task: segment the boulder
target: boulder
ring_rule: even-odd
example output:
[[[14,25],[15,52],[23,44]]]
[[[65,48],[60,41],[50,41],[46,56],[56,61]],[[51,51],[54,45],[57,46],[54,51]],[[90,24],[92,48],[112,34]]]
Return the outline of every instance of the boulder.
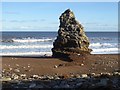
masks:
[[[62,14],[59,19],[60,19],[60,25],[59,27],[57,39],[54,41],[52,50],[53,56],[54,57],[65,57],[69,55],[71,53],[78,53],[76,54],[86,53],[90,54],[90,53],[92,50],[88,48],[90,43],[87,36],[86,35],[84,31],[84,29],[82,25],[75,19],[75,16],[73,12],[69,9],[68,9],[63,13]]]

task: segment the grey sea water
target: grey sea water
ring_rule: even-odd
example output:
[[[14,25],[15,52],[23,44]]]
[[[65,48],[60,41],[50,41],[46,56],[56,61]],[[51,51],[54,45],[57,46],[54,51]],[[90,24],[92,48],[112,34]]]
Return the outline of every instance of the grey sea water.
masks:
[[[52,55],[51,48],[53,47],[53,43],[57,36],[57,32],[2,32],[2,39],[0,41],[0,50],[3,52],[0,52],[0,56],[37,56],[43,56],[45,55],[50,56]],[[118,36],[118,32],[86,32],[87,36],[89,37],[90,43],[90,48],[93,49],[92,54],[117,54],[119,53],[118,48],[120,44],[118,41],[120,40]]]

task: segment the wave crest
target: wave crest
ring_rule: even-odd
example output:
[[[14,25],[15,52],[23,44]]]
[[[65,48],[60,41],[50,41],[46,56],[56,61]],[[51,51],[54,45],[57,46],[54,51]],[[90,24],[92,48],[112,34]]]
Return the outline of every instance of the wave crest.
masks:
[[[52,48],[54,46],[52,45],[21,45],[17,46],[9,45],[11,46],[3,45],[5,46],[1,45],[3,46],[0,45],[0,49],[16,49],[27,48],[25,49],[34,48]]]
[[[53,41],[53,39],[51,38],[44,38],[40,39],[30,38],[24,38],[20,39],[10,39],[0,40],[1,42],[10,43],[14,42],[23,43],[29,43],[32,42],[30,43],[35,42],[44,42]]]

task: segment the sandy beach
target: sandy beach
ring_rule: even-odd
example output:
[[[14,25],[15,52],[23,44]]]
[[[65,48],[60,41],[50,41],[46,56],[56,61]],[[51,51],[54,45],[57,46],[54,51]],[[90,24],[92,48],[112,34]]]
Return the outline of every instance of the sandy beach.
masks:
[[[89,55],[85,57],[81,57],[76,55],[76,56],[71,57],[73,60],[73,58],[77,60],[76,61],[70,62],[65,61],[61,59],[55,58],[50,58],[52,57],[46,58],[31,58],[23,57],[25,58],[19,57],[3,57],[2,60],[2,69],[9,72],[9,70],[11,68],[13,69],[10,72],[14,72],[15,71],[13,70],[18,68],[20,71],[20,73],[24,73],[28,76],[36,74],[41,75],[53,75],[57,74],[62,75],[64,74],[69,75],[72,73],[75,74],[79,73],[78,74],[88,73],[86,74],[93,73],[101,73],[106,72],[110,73],[115,72],[113,71],[120,69],[118,68],[119,62],[119,55]]]
[[[91,55],[81,56],[76,54],[73,55],[69,58],[75,60],[71,62],[66,61],[66,59],[61,58],[43,57],[2,57],[2,70],[3,90],[15,88],[60,88],[76,88],[89,89],[87,90],[92,89],[96,90],[96,88],[100,90],[105,90],[103,89],[107,88],[107,90],[119,90],[119,75],[120,77],[119,70],[119,55],[99,55],[101,54],[95,55]]]

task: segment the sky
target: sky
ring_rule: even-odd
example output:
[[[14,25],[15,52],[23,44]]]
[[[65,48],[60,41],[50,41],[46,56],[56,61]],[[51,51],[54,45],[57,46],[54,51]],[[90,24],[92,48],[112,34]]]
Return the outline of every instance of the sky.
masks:
[[[59,17],[65,10],[69,8],[70,9],[74,12],[77,22],[78,20],[83,26],[85,31],[117,31],[118,29],[118,3],[116,2],[65,2],[67,3],[63,2],[3,2],[2,5],[2,18],[0,21],[1,23],[2,21],[2,31],[58,31],[59,25]]]

